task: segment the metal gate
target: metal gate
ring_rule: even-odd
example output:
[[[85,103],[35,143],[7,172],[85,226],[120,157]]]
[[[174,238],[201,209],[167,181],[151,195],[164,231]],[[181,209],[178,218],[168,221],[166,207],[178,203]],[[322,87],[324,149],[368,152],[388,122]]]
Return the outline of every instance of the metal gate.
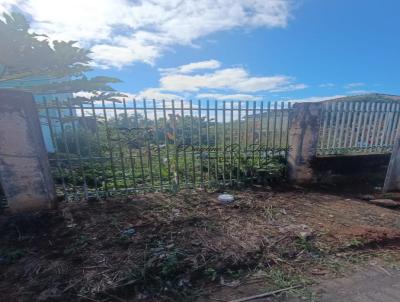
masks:
[[[63,194],[77,198],[93,195],[124,193],[153,190],[176,190],[187,187],[221,185],[236,185],[261,178],[274,177],[283,171],[286,165],[290,104],[286,102],[214,101],[197,101],[113,100],[107,100],[83,102],[75,99],[64,101],[43,99],[38,105],[43,131],[47,133],[50,140],[47,144],[55,181]]]
[[[350,155],[375,154],[380,154],[391,153],[395,139],[398,133],[399,129],[400,103],[395,101],[382,101],[378,102],[364,101],[330,101],[324,103],[322,107],[320,135],[317,156]]]

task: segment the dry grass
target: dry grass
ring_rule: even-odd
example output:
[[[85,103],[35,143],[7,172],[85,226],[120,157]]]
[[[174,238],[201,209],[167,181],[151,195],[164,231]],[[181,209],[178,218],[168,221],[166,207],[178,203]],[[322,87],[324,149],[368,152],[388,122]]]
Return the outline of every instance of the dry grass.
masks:
[[[221,205],[216,201],[217,194],[200,191],[187,191],[172,195],[158,193],[87,204],[65,204],[58,211],[37,214],[30,217],[2,216],[0,235],[1,255],[0,295],[10,301],[31,301],[37,299],[44,301],[133,301],[188,301],[222,282],[230,283],[256,273],[266,272],[265,280],[276,287],[294,280],[306,284],[310,281],[307,276],[325,275],[337,272],[335,265],[339,253],[355,253],[363,248],[375,248],[379,245],[396,249],[394,241],[400,238],[400,217],[399,212],[332,195],[299,191],[280,192],[254,191],[235,192],[236,200],[232,205]],[[286,281],[286,276],[293,276]]]

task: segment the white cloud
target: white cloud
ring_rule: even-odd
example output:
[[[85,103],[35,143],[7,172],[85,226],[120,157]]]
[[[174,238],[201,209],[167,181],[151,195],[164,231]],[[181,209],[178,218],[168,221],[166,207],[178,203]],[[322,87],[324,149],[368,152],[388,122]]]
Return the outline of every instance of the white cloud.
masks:
[[[249,75],[247,71],[242,68],[227,68],[217,70],[211,73],[190,75],[178,74],[171,74],[163,75],[160,80],[160,87],[163,89],[173,91],[179,91],[196,92],[202,89],[225,89],[240,92],[251,92],[268,91],[273,92],[303,89],[307,86],[303,84],[293,84],[293,78],[286,76],[272,76],[254,77]]]
[[[197,94],[197,98],[202,99],[221,100],[231,100],[248,101],[246,100],[253,101],[258,101],[262,99],[262,97],[261,96],[246,94],[226,94],[208,93],[204,93],[200,94]]]
[[[144,98],[160,100],[161,99],[169,100],[174,99],[188,99],[192,98],[199,99],[228,100],[261,100],[260,92],[266,93],[291,91],[303,89],[308,86],[302,83],[296,83],[292,77],[283,75],[267,76],[251,76],[245,69],[240,67],[230,68],[221,68],[221,63],[216,60],[208,60],[206,61],[194,62],[176,67],[159,69],[160,73],[159,87],[148,88],[138,93],[135,97],[140,99]],[[208,71],[213,68],[213,71]]]
[[[198,70],[214,69],[218,69],[221,65],[220,61],[214,60],[206,60],[208,61],[203,61],[191,63],[179,66],[180,67],[174,68],[160,68],[159,70],[162,74],[166,75],[167,74],[175,74],[179,73],[184,74],[191,73]]]
[[[158,88],[148,88],[133,96],[133,98],[140,99],[154,99],[159,101],[160,100],[179,100],[183,97],[177,94],[176,94],[165,92]]]
[[[350,83],[346,85],[345,84],[345,88],[351,88],[360,87],[365,85],[365,83],[359,82],[353,82],[355,83]]]
[[[9,12],[12,8],[12,7],[16,5],[21,1],[17,0],[5,0],[7,1],[1,0],[0,3],[0,14],[4,13],[5,12]]]
[[[279,27],[285,27],[290,17],[292,1],[288,0],[157,0],[148,1],[140,0],[134,1],[120,0],[0,0],[0,12],[5,11],[9,12],[15,7],[32,18],[32,27],[36,32],[48,34],[52,39],[76,40],[83,46],[93,48],[93,57],[99,65],[120,67],[136,61],[152,63],[170,47],[174,45],[193,45],[197,39],[219,31],[224,31],[236,28]]]

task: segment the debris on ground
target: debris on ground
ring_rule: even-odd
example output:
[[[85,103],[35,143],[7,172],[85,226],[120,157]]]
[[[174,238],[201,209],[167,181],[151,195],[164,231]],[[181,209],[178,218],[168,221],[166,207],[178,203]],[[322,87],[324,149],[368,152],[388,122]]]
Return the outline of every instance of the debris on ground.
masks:
[[[395,201],[391,199],[372,199],[368,201],[373,204],[385,207],[393,208],[400,207],[400,202]]]
[[[264,286],[262,292],[308,284],[312,278],[333,274],[344,255],[367,249],[398,249],[400,240],[400,212],[354,199],[319,192],[292,191],[279,192],[259,190],[235,192],[235,202],[222,205],[217,202],[218,194],[198,190],[184,191],[174,194],[154,193],[126,198],[115,198],[94,203],[63,203],[58,211],[46,211],[30,215],[0,215],[0,295],[4,301],[105,301],[191,301],[205,297],[202,301],[209,301],[208,295],[218,288],[231,289],[241,285],[254,286],[248,295],[259,294],[253,290]],[[224,293],[225,300],[240,298]]]
[[[224,193],[225,194],[220,194],[218,197],[218,201],[223,204],[225,204],[230,203],[234,201],[234,199],[233,195]]]

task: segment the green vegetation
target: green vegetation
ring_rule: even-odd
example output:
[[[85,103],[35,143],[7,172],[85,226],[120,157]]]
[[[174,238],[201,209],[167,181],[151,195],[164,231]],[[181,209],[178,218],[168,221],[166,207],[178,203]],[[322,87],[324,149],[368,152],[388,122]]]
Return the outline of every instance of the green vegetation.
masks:
[[[37,94],[64,93],[69,93],[83,91],[97,92],[102,91],[115,91],[109,84],[119,82],[119,79],[108,77],[94,77],[89,79],[85,74],[93,69],[89,65],[91,59],[89,56],[91,51],[77,47],[75,41],[50,41],[46,35],[41,35],[31,32],[29,23],[24,16],[18,13],[12,13],[9,15],[3,13],[4,21],[0,21],[0,61],[0,81],[1,87],[14,88],[31,92]],[[32,80],[45,80],[41,85]]]
[[[52,161],[57,182],[66,185],[71,190],[77,187],[83,187],[87,190],[107,191],[115,189],[122,190],[129,188],[144,190],[160,189],[175,190],[179,187],[191,187],[199,185],[217,186],[240,186],[250,182],[267,183],[283,177],[285,172],[286,164],[285,156],[287,149],[269,142],[269,146],[254,139],[249,130],[247,140],[244,131],[236,131],[238,122],[226,124],[224,132],[222,125],[197,117],[179,116],[149,120],[139,114],[133,115],[121,114],[112,118],[105,119],[103,115],[96,118],[68,117],[62,119],[63,129],[55,138],[55,145],[58,152],[50,155]],[[276,144],[279,140],[286,142],[283,138],[278,137]],[[246,122],[242,121],[242,129]]]

